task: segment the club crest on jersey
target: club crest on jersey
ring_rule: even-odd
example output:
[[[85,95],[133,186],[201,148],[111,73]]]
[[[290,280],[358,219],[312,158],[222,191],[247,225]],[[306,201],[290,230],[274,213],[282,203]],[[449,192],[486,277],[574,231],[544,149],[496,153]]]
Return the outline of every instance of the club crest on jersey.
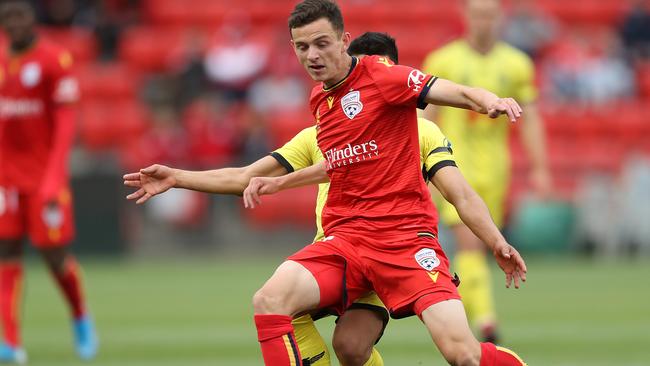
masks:
[[[428,248],[424,248],[420,250],[415,254],[415,259],[418,264],[423,268],[428,271],[432,270],[440,265],[440,261],[437,257],[436,252],[432,249]]]
[[[341,103],[343,111],[348,118],[352,119],[362,111],[363,105],[360,100],[360,91],[352,91],[347,94],[341,99]]]
[[[24,65],[21,71],[20,77],[22,84],[26,87],[30,88],[36,86],[40,82],[41,78],[41,74],[42,74],[40,65],[34,62],[32,62]]]
[[[42,212],[42,219],[46,226],[50,229],[57,229],[62,226],[64,217],[61,209],[58,205],[51,207],[45,207]]]
[[[422,87],[423,82],[426,77],[426,75],[420,71],[416,69],[412,70],[408,77],[407,86],[417,92],[419,92]]]

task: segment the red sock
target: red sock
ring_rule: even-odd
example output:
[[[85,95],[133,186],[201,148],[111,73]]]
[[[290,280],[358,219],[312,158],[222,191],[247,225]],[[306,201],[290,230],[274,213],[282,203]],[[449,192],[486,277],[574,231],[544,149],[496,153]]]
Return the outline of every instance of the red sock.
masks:
[[[295,337],[293,327],[291,323],[292,317],[281,315],[255,315],[255,322],[258,334],[258,339],[261,347],[265,365],[270,366],[301,366],[301,358],[299,350],[295,341]]]
[[[79,267],[74,257],[68,256],[65,260],[62,272],[52,272],[52,273],[56,280],[67,301],[74,318],[78,319],[86,314],[84,297],[82,289],[80,272]]]
[[[9,263],[0,263],[0,316],[4,332],[4,340],[6,344],[12,347],[17,347],[20,345],[19,322],[19,316],[22,287],[22,281],[23,273],[22,264],[18,262],[13,262]]]
[[[519,356],[509,349],[497,346],[491,343],[481,343],[481,349],[482,353],[481,355],[480,366],[527,366]]]

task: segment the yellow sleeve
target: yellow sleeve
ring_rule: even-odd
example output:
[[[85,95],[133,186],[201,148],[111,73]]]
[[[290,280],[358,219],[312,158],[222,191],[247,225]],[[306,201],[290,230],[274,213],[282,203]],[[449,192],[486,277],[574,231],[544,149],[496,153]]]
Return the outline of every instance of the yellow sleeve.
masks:
[[[535,69],[532,60],[526,55],[522,53],[518,58],[517,66],[513,68],[517,71],[516,77],[514,95],[515,99],[521,104],[527,104],[533,102],[537,97],[538,92],[534,82],[535,76]]]
[[[280,148],[272,152],[271,156],[275,158],[278,162],[286,168],[289,173],[295,171],[311,166],[315,163],[313,150],[313,146],[315,143],[316,134],[315,127],[312,126],[303,130],[300,132],[284,145]]]
[[[450,142],[443,134],[436,124],[423,118],[419,118],[418,123],[420,146],[420,152],[423,165],[423,173],[427,179],[431,180],[437,171],[443,167],[448,166],[456,166],[453,155],[453,151]]]

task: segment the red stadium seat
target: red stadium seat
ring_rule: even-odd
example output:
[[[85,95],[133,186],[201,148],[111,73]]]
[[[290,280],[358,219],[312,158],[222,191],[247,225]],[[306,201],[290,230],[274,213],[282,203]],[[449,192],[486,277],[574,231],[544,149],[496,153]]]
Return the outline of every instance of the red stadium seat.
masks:
[[[277,194],[262,197],[262,204],[254,209],[244,211],[245,217],[250,224],[260,227],[269,228],[291,225],[296,225],[307,228],[314,227],[315,217],[315,205],[317,193],[317,189],[314,185],[281,192]]]
[[[89,102],[81,104],[81,109],[79,133],[82,144],[90,150],[95,151],[105,150],[115,148],[127,143],[131,140],[139,138],[148,128],[148,119],[144,107],[138,103],[128,99],[123,100],[119,100],[99,102]]]
[[[75,28],[67,27],[65,28],[40,28],[39,33],[45,38],[67,49],[72,55],[76,63],[79,64],[87,63],[95,60],[98,51],[95,37],[92,31],[84,28]]]
[[[80,67],[76,70],[80,84],[83,100],[94,99],[135,98],[139,87],[139,76],[132,72],[126,65],[119,63],[109,63],[105,64],[99,63],[95,63]]]
[[[586,24],[595,24],[613,26],[620,23],[630,6],[629,2],[617,0],[600,0],[596,1],[588,0],[574,0],[570,1],[560,0],[538,0],[538,5],[551,15],[555,16],[566,23],[573,24],[579,23]]]
[[[636,72],[637,70],[637,79],[639,94],[646,99],[650,99],[650,62],[646,62],[644,63],[640,63],[637,67]]]
[[[281,146],[288,141],[304,128],[311,126],[315,124],[313,117],[301,109],[301,110],[293,112],[284,112],[275,114],[268,122],[267,126],[269,131],[272,144],[272,146]]]
[[[187,32],[173,28],[139,26],[127,29],[121,38],[119,49],[120,59],[127,63],[132,68],[144,71],[163,71],[169,66],[171,56],[174,51],[183,46],[187,36]]]

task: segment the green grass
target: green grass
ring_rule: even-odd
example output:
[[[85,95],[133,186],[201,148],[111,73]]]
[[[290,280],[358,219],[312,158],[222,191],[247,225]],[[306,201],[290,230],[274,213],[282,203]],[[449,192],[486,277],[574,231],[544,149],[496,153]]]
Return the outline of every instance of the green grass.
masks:
[[[153,366],[262,365],[252,319],[250,299],[254,292],[272,272],[280,260],[259,258],[225,259],[213,258],[199,261],[157,261],[152,263],[125,261],[83,261],[88,294],[101,339],[101,355],[91,364],[99,366]],[[593,262],[565,259],[548,258],[529,261],[529,282],[520,290],[505,290],[500,275],[495,279],[504,343],[516,351],[532,366],[633,366],[650,365],[650,259],[627,262]],[[75,360],[67,312],[50,279],[39,263],[30,263],[24,305],[24,340],[32,366],[70,366],[86,364]],[[379,346],[387,365],[445,365],[417,318],[391,322]],[[330,337],[333,322],[328,318],[318,323],[326,337]]]

